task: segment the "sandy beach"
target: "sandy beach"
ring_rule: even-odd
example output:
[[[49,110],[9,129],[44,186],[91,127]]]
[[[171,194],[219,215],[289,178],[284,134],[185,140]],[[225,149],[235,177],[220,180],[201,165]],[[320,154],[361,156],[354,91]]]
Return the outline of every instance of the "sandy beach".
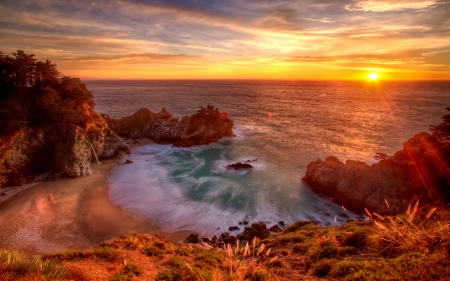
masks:
[[[78,178],[61,178],[55,181],[41,182],[26,188],[14,188],[6,190],[4,197],[0,203],[0,248],[15,250],[21,250],[33,254],[38,254],[66,249],[88,249],[101,242],[116,237],[134,230],[146,233],[156,233],[163,234],[170,239],[177,241],[186,238],[188,233],[184,232],[168,233],[162,233],[156,225],[147,221],[141,221],[124,214],[121,208],[113,205],[108,198],[107,174],[117,165],[123,165],[126,159],[125,155],[122,159],[105,161],[100,166],[91,162],[92,175]],[[141,142],[141,146],[147,142]]]

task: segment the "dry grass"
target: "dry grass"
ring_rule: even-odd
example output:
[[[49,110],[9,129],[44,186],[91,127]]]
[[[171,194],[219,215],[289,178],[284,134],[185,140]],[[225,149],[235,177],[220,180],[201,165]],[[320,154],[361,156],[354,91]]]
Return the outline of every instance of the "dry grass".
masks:
[[[270,258],[269,257],[271,251],[270,247],[267,251],[264,242],[257,248],[258,240],[255,236],[250,246],[248,241],[244,247],[240,247],[238,240],[237,245],[234,249],[229,244],[225,245],[224,248],[226,255],[226,268],[228,273],[227,280],[243,280],[247,278],[251,278],[261,280],[268,280],[269,274],[267,270],[269,264],[273,263],[277,258],[277,256]]]
[[[379,254],[383,254],[389,256],[393,253],[397,253],[409,250],[413,250],[419,248],[435,249],[444,243],[449,241],[450,233],[450,224],[436,220],[431,220],[437,209],[436,207],[430,209],[424,217],[421,218],[418,216],[419,204],[418,200],[413,207],[409,206],[404,216],[382,216],[376,213],[372,213],[366,210],[366,213],[373,219],[377,230],[376,233],[380,241],[380,245],[384,246]],[[385,202],[389,209],[389,203],[385,201]]]

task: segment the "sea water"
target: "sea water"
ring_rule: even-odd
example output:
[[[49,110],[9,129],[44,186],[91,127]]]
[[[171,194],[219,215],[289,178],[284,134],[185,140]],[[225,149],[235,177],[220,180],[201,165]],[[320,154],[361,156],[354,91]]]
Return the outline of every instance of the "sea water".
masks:
[[[269,226],[283,220],[288,224],[298,220],[319,220],[325,225],[339,224],[358,215],[315,195],[301,179],[305,175],[307,164],[311,161],[333,155],[343,161],[350,159],[375,163],[374,155],[379,152],[390,155],[402,148],[402,143],[422,131],[428,131],[429,125],[438,125],[450,104],[450,82],[391,82],[321,81],[167,81],[87,81],[87,86],[94,94],[97,111],[115,118],[132,114],[140,108],[146,107],[155,112],[159,112],[163,106],[176,117],[193,114],[202,106],[211,105],[218,107],[221,112],[226,111],[234,122],[235,137],[223,139],[210,145],[183,148],[166,145],[151,144],[135,148],[129,158],[134,164],[116,166],[108,176],[109,194],[112,202],[134,217],[155,222],[164,231],[188,230],[206,235],[219,233],[244,220],[251,222],[266,221]],[[256,159],[253,169],[236,171],[227,169],[228,164]]]

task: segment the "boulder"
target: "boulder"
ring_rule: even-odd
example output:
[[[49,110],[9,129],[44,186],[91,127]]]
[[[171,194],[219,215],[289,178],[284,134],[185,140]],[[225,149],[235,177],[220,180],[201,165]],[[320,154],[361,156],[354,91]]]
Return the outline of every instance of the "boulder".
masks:
[[[127,160],[126,159],[125,164],[131,164],[134,163],[130,160]]]
[[[249,164],[238,162],[236,163],[227,165],[227,168],[230,169],[238,170],[243,169],[249,169],[253,168],[253,166]]]
[[[202,241],[202,238],[197,234],[190,234],[188,238],[185,240],[189,243],[198,243]]]
[[[234,231],[239,230],[241,229],[237,226],[230,226],[229,229],[230,231]]]
[[[271,231],[277,233],[282,231],[282,230],[278,225],[274,225],[268,229]]]
[[[268,237],[270,233],[268,229],[267,230],[266,223],[262,221],[261,222],[257,222],[248,227],[245,227],[244,232],[238,235],[238,240],[243,240],[252,241],[254,237],[256,237],[260,239],[264,239]]]
[[[222,239],[223,243],[226,244],[235,245],[237,240],[237,238],[235,236],[231,235]]]
[[[333,156],[328,157],[323,161],[319,159],[309,163],[304,179],[314,191],[324,196],[332,198],[334,202],[340,204],[353,211],[360,213],[364,212],[364,208],[380,214],[399,214],[405,212],[409,204],[414,204],[418,199],[423,204],[427,203],[436,204],[449,202],[450,180],[450,153],[434,137],[427,133],[419,133],[405,143],[402,150],[396,152],[393,156],[370,165],[360,161],[347,160],[345,164]]]

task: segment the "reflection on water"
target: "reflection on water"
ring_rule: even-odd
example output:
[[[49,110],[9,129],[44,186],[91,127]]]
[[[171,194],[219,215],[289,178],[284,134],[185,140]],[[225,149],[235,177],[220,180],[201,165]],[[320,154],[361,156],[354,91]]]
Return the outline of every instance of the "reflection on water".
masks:
[[[386,82],[382,83],[307,81],[89,81],[88,86],[94,94],[98,110],[117,118],[124,115],[130,115],[143,106],[155,111],[165,107],[177,117],[194,113],[201,106],[211,104],[228,113],[235,123],[236,138],[228,138],[210,146],[185,149],[151,145],[135,150],[131,156],[132,165],[119,167],[112,172],[109,180],[112,186],[110,193],[113,202],[132,214],[155,219],[168,230],[185,229],[213,232],[214,228],[223,228],[228,224],[235,224],[247,216],[254,220],[263,220],[271,222],[281,219],[288,221],[307,218],[333,223],[334,216],[344,211],[340,206],[328,205],[311,193],[301,180],[310,161],[332,155],[342,160],[350,159],[374,162],[373,155],[378,152],[392,154],[401,148],[404,141],[421,131],[427,131],[430,124],[437,124],[450,102],[449,82]],[[254,171],[238,173],[226,171],[224,165],[257,158]],[[345,216],[338,215],[338,221],[345,221]]]

